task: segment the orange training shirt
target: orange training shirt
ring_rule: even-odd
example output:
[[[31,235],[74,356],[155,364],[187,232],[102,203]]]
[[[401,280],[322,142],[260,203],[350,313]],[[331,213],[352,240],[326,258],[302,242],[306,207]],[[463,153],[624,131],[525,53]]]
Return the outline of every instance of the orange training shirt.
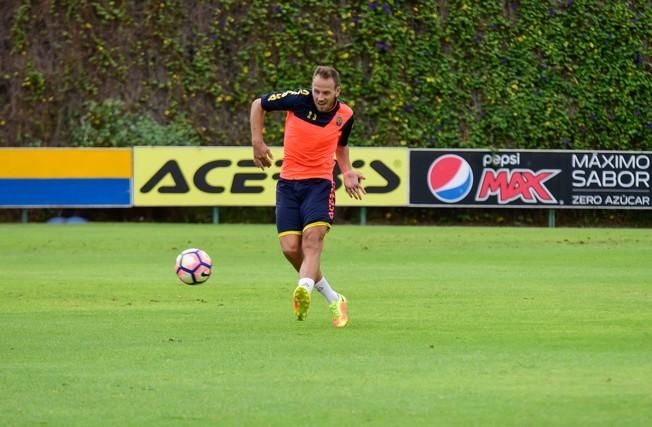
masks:
[[[284,156],[281,168],[281,178],[292,180],[314,178],[333,180],[334,156],[338,145],[347,145],[350,131],[354,121],[353,111],[345,104],[337,100],[332,110],[324,113],[318,111],[314,103],[311,91],[306,89],[300,89],[281,92],[272,92],[261,97],[262,106],[265,111],[287,111],[285,123],[284,148]]]

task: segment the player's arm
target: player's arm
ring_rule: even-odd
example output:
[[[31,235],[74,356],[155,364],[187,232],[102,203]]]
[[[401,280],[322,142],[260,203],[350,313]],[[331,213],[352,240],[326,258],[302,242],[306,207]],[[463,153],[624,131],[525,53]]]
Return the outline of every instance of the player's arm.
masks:
[[[366,192],[361,182],[365,177],[360,173],[353,170],[350,159],[348,143],[348,138],[353,122],[353,117],[345,124],[335,153],[337,162],[343,177],[344,185],[348,195],[353,198],[360,200]]]
[[[262,106],[261,98],[258,98],[252,102],[250,114],[251,139],[253,148],[254,162],[259,168],[270,167],[272,164],[273,157],[271,151],[263,139],[263,134],[265,111]]]
[[[336,158],[340,169],[342,173],[344,185],[347,193],[350,197],[360,200],[366,192],[361,182],[365,177],[360,173],[352,169],[349,153],[349,149],[348,145],[344,146],[338,145],[336,152]]]
[[[266,111],[275,111],[292,110],[298,105],[305,101],[305,97],[310,97],[310,92],[305,89],[299,89],[280,92],[271,92],[253,101],[251,105],[250,118],[253,152],[254,150],[254,161],[257,166],[262,168],[271,166],[273,159],[272,152],[264,141],[263,137],[264,117]]]

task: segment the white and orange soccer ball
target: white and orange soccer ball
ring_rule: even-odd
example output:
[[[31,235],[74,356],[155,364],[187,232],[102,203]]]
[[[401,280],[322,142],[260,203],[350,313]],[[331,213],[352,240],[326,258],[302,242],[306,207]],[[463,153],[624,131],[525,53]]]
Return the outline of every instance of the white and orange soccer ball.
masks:
[[[183,251],[176,257],[176,275],[182,282],[188,285],[198,285],[208,280],[212,272],[212,261],[209,255],[203,250],[195,248],[191,248]]]

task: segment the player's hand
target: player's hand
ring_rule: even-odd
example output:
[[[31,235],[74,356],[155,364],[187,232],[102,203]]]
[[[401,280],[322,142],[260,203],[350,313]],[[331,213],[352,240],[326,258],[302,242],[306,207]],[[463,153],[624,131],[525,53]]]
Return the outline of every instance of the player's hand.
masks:
[[[273,160],[273,156],[271,151],[269,147],[262,141],[253,144],[254,164],[262,169],[265,167],[271,167]]]
[[[353,171],[349,171],[343,174],[344,181],[344,185],[347,193],[350,197],[359,200],[361,200],[363,196],[366,192],[361,182],[365,177],[361,173]]]

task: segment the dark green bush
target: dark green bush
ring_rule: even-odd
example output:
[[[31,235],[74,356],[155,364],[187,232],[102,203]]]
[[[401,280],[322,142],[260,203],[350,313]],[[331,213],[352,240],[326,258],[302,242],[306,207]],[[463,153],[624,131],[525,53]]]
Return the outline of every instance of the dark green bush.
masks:
[[[138,115],[129,113],[125,108],[124,103],[118,100],[107,99],[100,103],[91,101],[85,105],[86,113],[80,116],[77,123],[71,125],[70,146],[101,147],[127,147],[137,145],[200,145],[200,139],[192,127],[179,116],[165,125],[159,123],[146,115]]]

